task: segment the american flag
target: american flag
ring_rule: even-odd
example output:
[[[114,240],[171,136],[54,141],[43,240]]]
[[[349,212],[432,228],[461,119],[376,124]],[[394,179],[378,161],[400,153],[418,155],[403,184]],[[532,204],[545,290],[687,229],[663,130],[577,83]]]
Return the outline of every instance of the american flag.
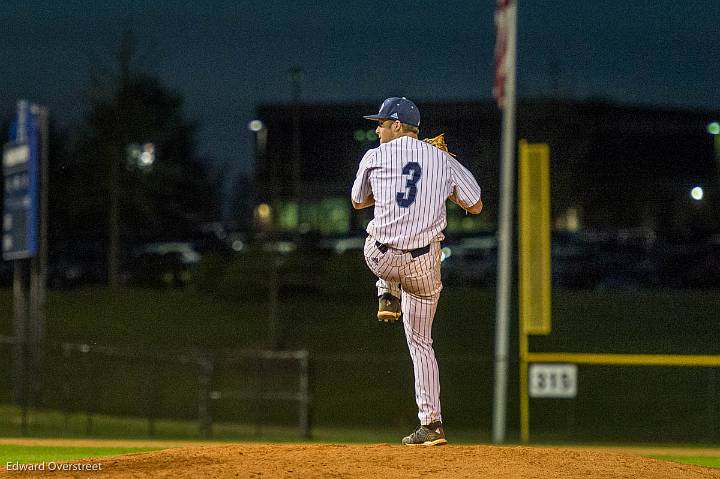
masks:
[[[496,0],[495,22],[496,32],[495,57],[495,75],[493,89],[493,95],[497,102],[499,108],[504,109],[505,88],[507,68],[507,45],[508,41],[507,32],[507,9],[514,0]]]

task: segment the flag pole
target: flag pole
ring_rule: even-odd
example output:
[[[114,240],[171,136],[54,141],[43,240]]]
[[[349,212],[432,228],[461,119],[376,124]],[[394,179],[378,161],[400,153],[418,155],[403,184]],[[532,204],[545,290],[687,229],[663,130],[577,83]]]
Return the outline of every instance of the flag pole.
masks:
[[[503,110],[501,156],[500,197],[497,235],[498,254],[496,304],[495,359],[495,379],[492,439],[494,443],[504,443],[506,434],[507,382],[509,356],[510,296],[512,288],[512,273],[513,217],[515,173],[515,122],[516,86],[517,0],[510,0],[504,3],[504,21],[506,30],[505,59],[505,74],[502,96],[498,97]]]

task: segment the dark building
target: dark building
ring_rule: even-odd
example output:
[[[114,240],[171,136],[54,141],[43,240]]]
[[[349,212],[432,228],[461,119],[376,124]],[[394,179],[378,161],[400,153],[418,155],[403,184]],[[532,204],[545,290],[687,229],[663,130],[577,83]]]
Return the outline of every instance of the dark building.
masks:
[[[599,101],[575,102],[551,100],[524,100],[519,102],[517,118],[517,139],[550,144],[551,157],[552,213],[556,228],[618,229],[643,227],[668,235],[686,236],[720,231],[720,160],[717,137],[709,134],[708,125],[719,117],[710,112],[617,105]],[[256,168],[257,204],[264,204],[264,218],[272,210],[274,221],[283,228],[317,228],[329,234],[361,229],[368,213],[353,213],[349,203],[349,193],[359,161],[366,150],[377,145],[373,123],[361,117],[377,110],[377,104],[303,105],[262,105],[257,113],[264,126],[257,150]],[[482,218],[470,223],[460,216],[450,218],[449,230],[469,231],[494,228],[497,210],[500,155],[500,112],[493,102],[469,102],[428,103],[417,100],[422,116],[420,138],[445,133],[450,150],[475,174],[483,188],[486,208]],[[690,191],[695,185],[703,188],[702,200],[691,198]]]

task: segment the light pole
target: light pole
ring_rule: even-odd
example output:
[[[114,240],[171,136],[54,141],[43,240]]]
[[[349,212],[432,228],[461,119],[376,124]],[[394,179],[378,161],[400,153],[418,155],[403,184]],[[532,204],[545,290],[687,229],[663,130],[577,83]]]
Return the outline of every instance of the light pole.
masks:
[[[126,153],[123,146],[113,143],[113,147],[106,153],[110,162],[108,174],[108,195],[109,199],[108,212],[108,256],[107,260],[108,272],[108,285],[114,289],[119,285],[120,261],[120,203],[121,188],[120,184],[121,178],[120,163],[124,161]],[[135,51],[134,37],[130,31],[125,31],[123,35],[117,55],[120,73],[120,77],[116,96],[118,113],[114,127],[116,133],[121,138],[127,139],[127,125],[124,118],[128,111],[127,99],[124,93],[130,82],[131,75],[130,63]]]
[[[720,122],[714,121],[707,125],[707,132],[713,137],[714,141],[714,154],[718,171],[718,179],[720,182]]]
[[[715,207],[715,214],[720,216],[720,205],[717,198],[720,197],[720,122],[716,121],[712,121],[707,126],[707,131],[713,138],[713,142],[716,170],[717,168],[716,194],[712,196],[710,201]]]
[[[151,170],[155,160],[155,147],[153,143],[145,143],[141,145],[136,143],[126,145],[119,158],[111,158],[109,181],[109,237],[108,260],[108,283],[111,288],[115,288],[119,285],[120,269],[120,211],[119,204],[121,191],[120,184],[120,164],[130,168],[137,168],[144,172]]]
[[[267,142],[267,129],[265,124],[260,120],[256,119],[249,122],[248,129],[256,134],[256,161],[260,160],[264,161],[266,152]]]
[[[120,189],[119,180],[120,172],[119,159],[111,156],[110,159],[109,184],[109,207],[108,230],[109,241],[108,252],[108,285],[112,288],[117,288],[119,280],[119,253],[120,249],[119,240],[120,233],[119,204]]]
[[[257,195],[253,195],[254,197],[251,203],[254,210],[253,214],[254,226],[262,230],[269,229],[267,224],[272,225],[272,215],[275,211],[276,206],[275,201],[277,186],[277,175],[275,169],[269,163],[266,157],[267,145],[267,126],[260,120],[256,119],[248,122],[248,129],[255,134],[255,167],[256,171],[262,171],[264,169],[270,183],[271,191],[270,206],[265,203],[258,205],[258,200]]]
[[[268,342],[271,349],[276,350],[280,348],[279,333],[279,296],[278,263],[275,241],[274,214],[277,207],[277,175],[273,168],[269,168],[266,156],[267,146],[267,128],[261,120],[252,120],[248,125],[248,129],[255,133],[256,145],[256,168],[260,162],[269,169],[266,173],[270,175],[271,190],[270,207],[265,203],[255,206],[254,217],[256,221],[256,227],[260,228],[267,233],[267,240],[270,244],[270,256],[268,290]]]
[[[296,232],[299,231],[299,226],[302,221],[301,214],[302,193],[301,154],[300,110],[300,102],[303,76],[303,72],[301,68],[297,66],[290,69],[290,77],[292,88],[292,188],[291,193],[294,201],[297,203],[297,219]]]

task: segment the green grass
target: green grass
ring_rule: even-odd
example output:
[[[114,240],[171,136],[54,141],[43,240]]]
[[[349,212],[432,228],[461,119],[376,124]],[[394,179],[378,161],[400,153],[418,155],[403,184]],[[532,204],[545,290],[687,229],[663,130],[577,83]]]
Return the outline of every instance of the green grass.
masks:
[[[650,456],[656,459],[669,461],[687,464],[697,465],[707,467],[716,468],[720,468],[720,457],[712,457],[702,456],[698,457],[692,456],[673,456],[675,455],[666,456]]]
[[[0,437],[60,438],[65,439],[117,439],[166,440],[201,440],[197,420],[159,419],[154,421],[152,431],[148,419],[140,417],[94,414],[89,417],[83,413],[65,414],[59,411],[49,410],[29,410],[27,433],[23,435],[20,420],[20,411],[13,405],[0,405]],[[258,441],[291,442],[305,441],[298,427],[248,423],[213,422],[211,441]],[[397,435],[379,433],[374,438],[370,429],[353,435],[354,429],[313,428],[314,440],[318,442],[328,442],[341,441],[347,431],[350,437],[349,442],[383,442],[385,438],[391,436],[397,439]]]
[[[0,418],[5,418],[0,423],[0,437],[21,437],[77,439],[85,438],[98,439],[187,440],[200,440],[197,421],[164,419],[155,421],[153,435],[149,435],[149,425],[147,419],[138,417],[127,417],[95,414],[90,417],[90,428],[88,429],[88,417],[81,413],[66,415],[59,411],[47,410],[31,410],[28,416],[28,434],[23,437],[20,425],[20,411],[13,405],[0,405]],[[235,441],[292,442],[309,442],[302,436],[298,427],[248,423],[237,423],[217,422],[213,424],[211,441],[224,442]],[[324,443],[384,443],[395,444],[409,432],[408,427],[412,427],[412,423],[406,427],[392,425],[379,428],[367,427],[313,427],[311,442]],[[454,444],[477,444],[489,441],[489,434],[468,430],[452,430],[452,440]],[[6,419],[13,418],[12,422]]]
[[[283,348],[311,351],[313,424],[316,428],[344,428],[349,431],[378,427],[391,431],[382,441],[391,442],[416,422],[412,370],[402,328],[378,324],[373,318],[377,306],[372,279],[359,256],[353,264],[363,270],[355,274],[342,268],[326,269],[337,277],[333,289],[323,289],[324,295],[296,294],[281,296],[278,315]],[[110,289],[90,287],[67,291],[49,291],[47,335],[53,344],[63,341],[134,348],[147,351],[181,348],[216,349],[260,348],[267,344],[268,308],[260,294],[251,301],[223,294],[208,295],[195,290]],[[717,420],[720,413],[713,400],[720,385],[720,377],[713,368],[658,368],[581,366],[582,379],[577,401],[531,400],[533,438],[562,439],[580,443],[590,440],[679,442],[683,441],[719,442],[720,433],[704,426]],[[29,431],[33,436],[104,437],[149,437],[149,424],[139,416],[150,414],[165,418],[192,418],[197,412],[197,372],[194,366],[73,353],[65,364],[58,347],[49,353],[44,397],[37,403],[49,409],[94,410],[89,433],[85,414],[56,415],[52,420],[39,421],[33,416]],[[531,351],[716,354],[720,323],[716,319],[720,304],[719,291],[661,291],[613,292],[554,291],[552,334],[530,338]],[[434,345],[440,365],[443,396],[443,411],[455,437],[458,430],[488,431],[491,426],[495,299],[495,290],[448,286],[443,292],[433,329]],[[214,430],[218,438],[255,437],[257,428],[251,422],[258,414],[251,403],[224,399],[213,403]],[[198,438],[197,423],[165,419],[155,421],[155,437]],[[221,392],[252,384],[234,364],[217,364],[214,387]],[[12,403],[12,351],[9,345],[0,346],[0,403]],[[517,429],[517,356],[511,356],[508,427]],[[12,334],[12,289],[0,289],[0,334]],[[0,435],[20,435],[17,415],[0,409]],[[281,405],[269,412],[291,425],[295,419],[294,412]],[[490,441],[488,432],[469,435],[476,443]],[[510,347],[515,352],[517,336],[513,322]],[[243,428],[230,423],[242,420],[251,423]]]
[[[27,464],[54,461],[68,461],[78,459],[94,457],[112,456],[126,454],[146,452],[156,450],[156,448],[116,447],[78,447],[56,446],[35,446],[13,445],[0,445],[0,464],[15,463]]]

